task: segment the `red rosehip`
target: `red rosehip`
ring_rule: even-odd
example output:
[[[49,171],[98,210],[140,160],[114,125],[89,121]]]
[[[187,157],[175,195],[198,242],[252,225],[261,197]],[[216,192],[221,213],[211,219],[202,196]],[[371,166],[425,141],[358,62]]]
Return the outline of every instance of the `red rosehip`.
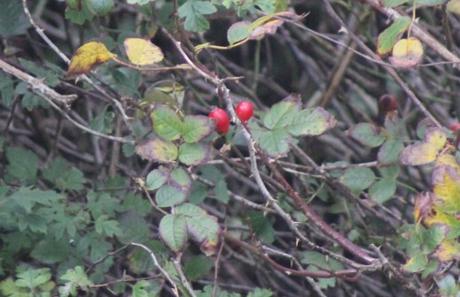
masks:
[[[449,125],[449,129],[453,132],[457,132],[460,131],[460,122],[456,121],[457,122],[453,122]]]
[[[228,115],[225,110],[216,107],[210,112],[208,116],[209,118],[214,120],[216,128],[216,131],[221,134],[225,134],[228,132],[230,124],[230,120]]]
[[[252,102],[248,101],[242,101],[238,103],[235,109],[236,113],[236,114],[240,120],[244,123],[248,121],[253,115],[254,111],[254,106]]]
[[[398,102],[395,96],[387,94],[384,95],[379,98],[379,107],[380,111],[384,114],[395,111],[398,109]]]

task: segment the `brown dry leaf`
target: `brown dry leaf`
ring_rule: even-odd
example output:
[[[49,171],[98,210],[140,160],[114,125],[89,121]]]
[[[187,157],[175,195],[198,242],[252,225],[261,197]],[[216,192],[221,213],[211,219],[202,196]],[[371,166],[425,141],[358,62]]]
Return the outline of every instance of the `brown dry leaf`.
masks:
[[[98,65],[106,62],[117,56],[109,51],[105,45],[100,42],[92,41],[85,44],[78,48],[71,60],[67,74],[68,77],[72,77],[77,75],[89,73],[94,67]]]
[[[161,62],[165,58],[160,48],[155,45],[149,41],[141,38],[128,38],[124,40],[124,45],[126,53],[130,62],[136,65],[141,66],[149,65]]]
[[[407,39],[401,39],[394,45],[392,53],[392,57],[390,57],[390,62],[395,66],[401,68],[410,68],[415,66],[422,60],[424,52],[423,46],[421,42],[416,38],[412,37]]]
[[[266,34],[271,34],[269,35],[275,34],[279,26],[280,27],[284,22],[284,21],[280,19],[275,19],[269,21],[262,25],[255,28],[251,33],[249,37],[249,39],[254,40],[259,40],[263,38]]]

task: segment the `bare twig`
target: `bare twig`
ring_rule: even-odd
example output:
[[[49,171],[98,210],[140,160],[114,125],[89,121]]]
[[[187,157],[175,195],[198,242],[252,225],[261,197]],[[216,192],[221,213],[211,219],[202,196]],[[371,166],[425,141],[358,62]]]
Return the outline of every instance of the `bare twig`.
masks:
[[[191,297],[196,297],[196,295],[190,283],[187,279],[182,269],[181,262],[181,254],[178,254],[176,258],[173,261],[174,266],[179,275],[180,278],[183,286],[184,286]]]
[[[54,52],[67,64],[70,64],[70,59],[50,40],[44,32],[44,31],[34,20],[31,14],[27,4],[27,0],[22,0],[23,9],[30,22],[34,28],[37,33]],[[98,91],[113,102],[122,116],[124,121],[127,126],[129,126],[129,121],[128,123],[129,118],[126,113],[122,105],[119,101],[108,94],[105,90],[90,79],[87,75],[83,75],[84,80],[86,81]]]
[[[369,264],[376,260],[371,257],[367,251],[357,246],[330,226],[312,209],[304,201],[292,188],[284,178],[269,161],[263,152],[256,149],[256,143],[250,132],[246,126],[240,122],[236,115],[231,98],[229,94],[230,92],[223,80],[198,66],[191,60],[182,48],[181,43],[177,41],[164,29],[165,34],[173,41],[176,47],[188,64],[202,76],[216,85],[218,95],[224,99],[228,110],[232,118],[242,129],[243,134],[248,144],[248,148],[251,162],[251,171],[262,194],[273,207],[278,214],[285,220],[293,231],[303,240],[311,246],[315,246],[310,240],[301,234],[288,214],[278,205],[276,200],[267,189],[258,169],[256,157],[256,151],[264,162],[276,176],[281,184],[286,187],[288,194],[314,225],[348,251],[363,261]]]
[[[74,94],[68,95],[62,95],[58,93],[54,90],[47,86],[42,80],[32,76],[13,66],[4,61],[5,60],[0,59],[0,67],[4,72],[8,73],[25,82],[31,87],[34,91],[39,93],[50,98],[56,102],[65,106],[65,107],[69,107],[69,106],[78,96]]]
[[[172,287],[173,294],[177,297],[179,297],[179,291],[176,284],[173,280],[169,274],[159,263],[153,251],[149,248],[141,243],[131,242],[130,244],[141,248],[148,252],[155,266],[168,281]]]

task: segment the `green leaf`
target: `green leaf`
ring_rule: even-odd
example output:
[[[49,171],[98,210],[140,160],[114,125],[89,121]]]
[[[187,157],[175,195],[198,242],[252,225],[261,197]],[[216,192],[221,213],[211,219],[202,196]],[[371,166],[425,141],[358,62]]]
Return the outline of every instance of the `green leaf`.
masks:
[[[192,0],[188,0],[178,8],[179,18],[185,18],[184,26],[186,30],[196,32],[201,32],[206,31],[209,27],[209,23],[204,16],[205,15],[213,14],[217,11],[216,7],[209,1]]]
[[[383,2],[385,7],[396,7],[409,2],[411,0],[384,0]]]
[[[148,223],[143,218],[143,214],[133,209],[126,212],[122,214],[119,220],[120,227],[121,231],[121,236],[117,236],[117,239],[124,243],[137,242],[145,242],[150,236],[150,232]],[[147,214],[150,212],[151,206],[148,202],[144,207],[144,213]],[[133,226],[137,226],[134,229]]]
[[[68,258],[70,250],[68,243],[62,240],[55,240],[51,238],[46,238],[36,244],[30,255],[35,259],[43,263],[48,264],[53,264],[62,262]]]
[[[186,165],[197,165],[203,163],[211,158],[211,146],[206,144],[196,143],[191,144],[189,143],[185,143],[180,146],[179,151],[179,161]]]
[[[54,69],[49,69],[47,68],[52,68],[52,66],[57,67],[56,65],[45,64],[46,68],[41,65],[36,64],[36,63],[25,59],[19,58],[20,63],[27,71],[40,78],[40,79],[44,79],[44,83],[52,87],[56,87],[60,82],[59,78],[60,74]]]
[[[25,288],[32,290],[48,282],[51,278],[51,274],[49,270],[49,268],[43,268],[39,269],[28,269],[23,272],[17,274],[18,279],[15,283],[18,287]]]
[[[86,21],[90,21],[92,20],[94,15],[91,13],[86,2],[87,1],[81,1],[81,9],[68,7],[65,11],[65,18],[69,20],[73,23],[79,25],[83,25]]]
[[[452,275],[449,274],[445,276],[440,280],[437,283],[438,286],[442,297],[454,297],[458,296],[458,293],[460,289],[455,279]]]
[[[372,124],[366,123],[359,123],[350,129],[349,132],[351,137],[362,144],[368,146],[372,148],[382,145],[385,140],[385,136],[380,128]]]
[[[112,133],[113,128],[114,126],[113,122],[115,118],[115,114],[114,112],[109,110],[109,106],[108,105],[104,107],[104,108],[99,114],[90,121],[90,127],[95,130],[100,132],[109,134]]]
[[[394,22],[379,35],[378,40],[377,52],[381,55],[384,55],[390,52],[400,37],[409,27],[411,23],[411,19],[405,16],[404,17],[400,17],[394,20]]]
[[[103,215],[106,215],[110,217],[114,216],[116,211],[118,211],[120,207],[120,201],[109,193],[107,192],[89,192],[87,196],[87,209],[90,211],[93,218],[97,218]]]
[[[137,145],[136,146],[136,153],[141,156],[141,157],[150,161],[156,161],[168,163],[173,162],[177,159],[178,155],[178,150],[174,143],[157,138],[155,138],[143,142]]]
[[[268,154],[275,157],[280,156],[286,154],[289,150],[289,146],[292,140],[291,137],[285,129],[281,128],[274,130],[253,130],[254,134],[253,134],[256,141],[263,150]]]
[[[192,180],[188,172],[182,167],[177,167],[179,168],[176,168],[172,171],[170,176],[169,183],[171,185],[180,187],[184,192],[186,192],[190,191],[192,184]]]
[[[275,0],[255,0],[255,5],[257,6],[263,11],[268,14],[270,14],[275,13],[276,9],[276,7],[279,1]]]
[[[35,181],[38,169],[38,158],[32,151],[17,147],[8,147],[6,150],[6,158],[8,162],[7,171],[9,175],[25,183],[30,184],[34,183]]]
[[[159,188],[167,181],[169,177],[169,173],[167,169],[163,167],[160,167],[160,168],[153,170],[147,175],[145,185],[148,190],[155,190]]]
[[[44,205],[49,206],[63,198],[61,195],[53,191],[49,191],[33,190],[29,188],[22,187],[17,191],[7,198],[13,201],[18,205],[22,207],[27,213],[30,213],[35,205]]]
[[[192,188],[188,198],[189,202],[198,205],[202,203],[204,201],[208,194],[208,186],[205,185],[200,182],[196,181],[193,181],[192,186]]]
[[[162,239],[170,249],[176,252],[180,251],[184,246],[188,238],[187,230],[186,221],[185,217],[180,215],[167,215],[162,218],[160,223],[159,228],[160,235]]]
[[[383,178],[372,185],[369,189],[369,195],[371,199],[379,203],[383,203],[387,201],[391,198],[392,198],[396,191],[396,182],[394,179],[390,178]]]
[[[110,237],[114,236],[120,236],[122,233],[121,229],[120,229],[118,221],[114,220],[110,220],[108,216],[106,215],[102,215],[96,219],[95,224],[95,229],[97,233]]]
[[[385,165],[393,164],[398,162],[399,160],[399,156],[401,152],[404,148],[403,142],[401,140],[397,139],[388,139],[380,148],[378,153],[377,158],[380,164]]]
[[[214,265],[214,263],[211,259],[207,257],[202,255],[197,255],[199,256],[194,256],[187,260],[184,264],[184,272],[188,279],[192,281],[195,281],[207,276]]]
[[[204,138],[212,133],[213,129],[213,125],[209,118],[205,116],[186,116],[183,125],[182,129],[181,134],[185,142],[190,143],[195,143],[200,141]]]
[[[161,137],[165,139],[170,141],[179,139],[180,136],[183,129],[183,125],[182,121],[177,114],[173,110],[166,106],[160,106],[152,112],[151,116],[153,123],[153,128],[156,134]]]
[[[80,170],[72,166],[66,161],[62,158],[58,157],[49,164],[47,168],[43,170],[43,177],[47,180],[52,183],[57,187],[62,190],[74,190],[78,191],[83,189],[83,184],[85,181],[83,174]]]
[[[336,122],[335,118],[328,112],[320,107],[312,109],[305,109],[298,112],[294,113],[292,120],[288,127],[288,132],[294,136],[305,136],[307,135],[312,136],[319,135],[323,133],[327,130],[335,126]]]
[[[206,250],[201,249],[209,255],[215,252],[219,238],[220,228],[216,218],[208,214],[202,209],[190,203],[186,203],[179,206],[175,209],[177,215],[182,215],[186,218],[187,224],[187,229],[192,239],[197,242],[205,245]]]
[[[106,15],[110,12],[111,12],[115,5],[113,0],[87,0],[88,7],[90,11],[97,15],[102,16]]]
[[[230,26],[227,32],[227,39],[230,45],[234,44],[248,38],[252,32],[251,23],[245,21],[241,21],[235,23]]]
[[[249,222],[252,229],[258,238],[262,240],[264,242],[268,244],[270,244],[274,242],[275,238],[275,234],[272,225],[268,219],[262,212],[252,211],[248,213],[248,216]]]
[[[2,8],[0,11],[0,37],[10,37],[16,35],[24,34],[27,30],[30,24],[24,12],[21,1],[13,0],[2,0]]]
[[[308,270],[311,271],[317,271],[321,269],[331,271],[335,271],[343,269],[343,265],[336,260],[330,257],[325,256],[318,252],[312,251],[308,251],[301,254],[302,255],[301,263],[309,265]],[[323,278],[325,279],[320,279],[318,283],[320,287],[325,289],[329,287],[334,287],[336,282],[336,278]]]
[[[139,87],[142,81],[141,72],[137,70],[124,67],[122,68],[118,68],[111,72],[113,78],[112,87],[118,91],[122,96],[138,97],[140,96]]]
[[[73,296],[77,296],[77,288],[84,291],[88,291],[89,286],[93,284],[89,279],[83,268],[81,266],[77,266],[72,269],[68,269],[61,277],[61,280],[64,281],[64,285],[59,288],[60,296],[62,297]]]
[[[393,165],[391,166],[387,166],[380,168],[379,169],[380,174],[385,178],[396,179],[399,175],[401,167],[397,165]]]
[[[256,288],[256,289],[248,294],[247,297],[271,297],[273,296],[273,292],[272,291],[268,289],[264,289]]]
[[[0,72],[0,95],[2,102],[6,107],[10,107],[13,101],[14,95],[14,88],[15,82],[10,76],[5,74],[4,72]]]
[[[298,112],[299,106],[298,102],[291,100],[284,100],[272,106],[268,112],[264,115],[263,120],[264,126],[269,129],[273,129],[286,127],[293,122],[293,116]]]
[[[417,7],[426,6],[436,6],[441,5],[447,2],[449,0],[416,0],[415,4],[416,2]]]
[[[419,272],[423,271],[428,263],[428,259],[427,259],[426,255],[419,253],[421,254],[415,255],[416,256],[410,258],[403,267],[406,271],[413,272]]]
[[[375,178],[375,174],[371,169],[367,168],[356,167],[354,168],[350,168],[346,170],[343,176],[341,176],[340,181],[352,190],[352,191],[357,192],[368,188],[374,182]]]
[[[82,237],[76,240],[77,244],[76,248],[77,248],[78,252],[82,254],[82,256],[89,256],[90,261],[96,261],[103,257],[107,256],[107,255],[112,248],[112,244],[104,239],[101,235],[93,231],[86,234]]]
[[[141,281],[136,282],[132,289],[132,297],[153,297],[158,296],[161,290],[161,286],[158,282],[154,281],[141,280]]]
[[[215,184],[214,191],[217,200],[223,202],[221,203],[227,204],[230,199],[229,192],[228,194],[228,189],[226,181],[223,179],[221,179]]]
[[[186,195],[185,191],[180,188],[180,187],[168,185],[164,185],[160,187],[156,193],[155,198],[156,202],[159,207],[171,207],[181,203],[185,201],[186,199]]]

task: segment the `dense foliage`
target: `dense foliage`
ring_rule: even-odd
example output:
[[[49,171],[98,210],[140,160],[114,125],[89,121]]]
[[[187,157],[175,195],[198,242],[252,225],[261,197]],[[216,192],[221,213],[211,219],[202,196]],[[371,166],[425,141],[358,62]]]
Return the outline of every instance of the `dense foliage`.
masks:
[[[360,1],[256,0],[2,0],[0,12],[0,131],[0,296],[126,296],[257,297],[286,296],[460,296],[460,109],[458,69],[460,61],[460,0],[364,0]]]

